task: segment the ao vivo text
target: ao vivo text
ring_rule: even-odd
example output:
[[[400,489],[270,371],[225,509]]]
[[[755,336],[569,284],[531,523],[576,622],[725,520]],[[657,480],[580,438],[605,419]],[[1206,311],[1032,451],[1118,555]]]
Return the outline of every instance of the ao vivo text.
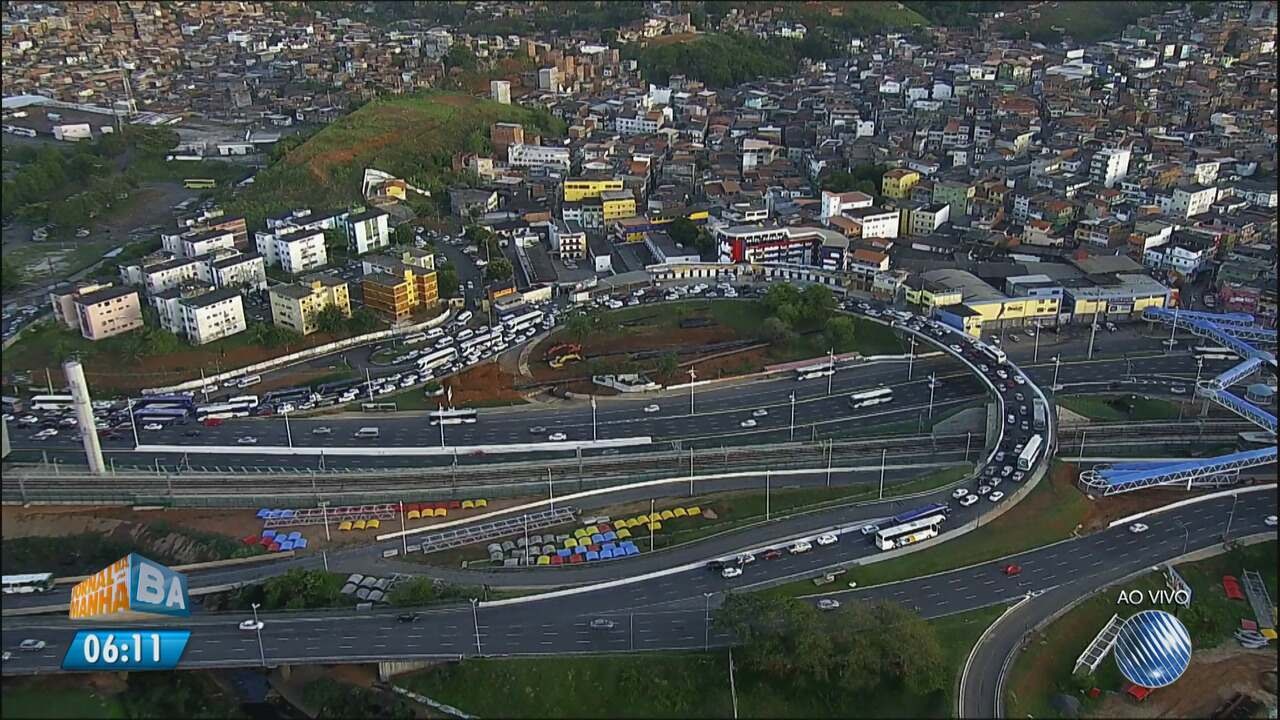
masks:
[[[1190,600],[1190,592],[1184,589],[1173,590],[1165,589],[1141,591],[1142,590],[1120,590],[1117,601],[1117,605],[1187,605]]]

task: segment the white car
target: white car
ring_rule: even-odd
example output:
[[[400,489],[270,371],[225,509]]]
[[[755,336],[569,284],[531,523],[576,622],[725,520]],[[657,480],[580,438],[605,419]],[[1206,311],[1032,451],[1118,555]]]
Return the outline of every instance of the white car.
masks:
[[[991,491],[991,487],[987,485],[981,485],[977,487],[976,491],[978,495],[986,495]]]
[[[964,497],[960,499],[959,504],[964,507],[970,506],[976,503],[979,499],[977,495],[969,494]]]
[[[752,428],[756,427],[758,423],[755,419],[747,419],[740,422],[740,427],[745,428]]]
[[[841,606],[838,600],[830,598],[823,598],[818,601],[817,606],[819,610],[828,611],[837,609]]]
[[[35,651],[44,649],[47,645],[45,641],[34,639],[25,639],[20,643],[19,648],[25,651]]]
[[[964,497],[968,494],[968,490],[962,487],[956,489],[952,494],[952,499],[959,499]]]
[[[1004,495],[1003,491],[993,491],[988,496],[988,500],[994,503],[999,501],[1003,499]]]
[[[737,557],[737,561],[739,565],[745,565],[753,563],[756,559],[753,553],[743,553]]]
[[[163,429],[163,425],[159,423],[153,423],[148,423],[143,426],[143,429],[149,431],[158,431]]]
[[[809,551],[812,549],[812,545],[807,541],[802,540],[795,543],[787,550],[794,555],[804,553]]]
[[[567,435],[562,432],[556,432],[548,435],[548,440],[554,442],[563,441],[567,440]]]
[[[839,538],[835,533],[827,533],[816,537],[816,543],[820,546],[825,546],[837,543]]]
[[[648,413],[655,413],[660,411],[660,406],[656,404],[651,404],[644,407],[643,412]]]
[[[247,619],[239,623],[239,629],[246,631],[255,631],[260,630],[264,627],[264,623],[259,620]]]
[[[237,444],[244,445],[257,445],[257,438],[254,436],[242,436],[237,439]]]
[[[332,433],[332,429],[327,426],[320,426],[312,429],[311,433],[314,435],[328,435]]]
[[[1134,523],[1129,526],[1129,531],[1133,534],[1139,534],[1145,532],[1149,529],[1149,526],[1143,523]]]
[[[55,428],[47,428],[39,431],[32,436],[33,439],[38,440],[42,440],[54,437],[59,433]]]
[[[1264,524],[1271,527],[1277,527],[1277,515],[1269,515],[1264,520]]]
[[[878,525],[873,524],[869,524],[861,527],[861,532],[864,536],[873,534],[879,531]]]
[[[725,567],[721,572],[721,576],[726,579],[738,577],[742,575],[743,571],[738,567],[729,566],[731,567]]]
[[[764,417],[768,415],[768,410],[763,408],[753,410],[752,416],[757,418]]]

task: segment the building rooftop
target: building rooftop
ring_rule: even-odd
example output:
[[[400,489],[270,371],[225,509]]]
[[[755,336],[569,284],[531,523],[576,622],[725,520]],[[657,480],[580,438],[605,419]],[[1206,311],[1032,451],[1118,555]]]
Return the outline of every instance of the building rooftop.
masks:
[[[137,289],[130,287],[117,287],[113,286],[78,296],[75,300],[76,303],[88,306],[108,301],[131,294],[137,294]]]
[[[180,303],[189,307],[197,308],[210,306],[221,302],[240,297],[239,291],[235,288],[228,287],[197,295],[183,298]]]

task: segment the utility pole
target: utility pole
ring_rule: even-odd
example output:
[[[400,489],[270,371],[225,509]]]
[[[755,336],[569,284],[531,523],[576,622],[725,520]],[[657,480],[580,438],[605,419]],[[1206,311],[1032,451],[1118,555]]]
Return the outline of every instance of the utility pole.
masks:
[[[368,397],[369,401],[372,402],[374,398],[372,390],[372,385],[370,369],[366,368],[366,385]]]
[[[1090,336],[1087,355],[1087,359],[1092,360],[1097,327],[1097,312],[1095,308],[1095,314],[1091,326]]]
[[[732,647],[730,647],[728,655],[729,661],[729,676],[734,720],[738,720],[738,704],[736,694],[736,689],[734,677],[734,667],[732,657]]]
[[[1033,353],[1033,363],[1038,362],[1038,350],[1041,328],[1040,322],[1034,323],[1035,331]]]
[[[439,413],[438,420],[440,431],[441,448],[445,448],[445,427],[443,411],[443,406],[438,404],[438,409]]]
[[[929,418],[931,419],[933,415],[934,397],[937,382],[935,373],[931,373],[929,382],[930,394],[928,414]]]
[[[690,450],[690,473],[689,477],[690,483],[690,490],[689,488],[690,497],[692,497],[694,493],[694,480],[695,476],[694,471],[694,449],[691,445]]]
[[[1082,460],[1084,455],[1086,439],[1087,435],[1087,431],[1082,429],[1081,432],[1081,436],[1079,452],[1079,460]]]
[[[703,594],[705,599],[704,610],[704,652],[709,650],[709,606],[710,600],[714,593],[704,592]]]
[[[771,512],[770,499],[770,471],[766,469],[766,522],[770,519]]]
[[[140,445],[140,443],[133,408],[133,402],[132,398],[128,398],[128,409],[133,438],[135,442],[135,450],[137,450]]]
[[[790,419],[790,440],[794,442],[795,416],[795,391],[791,392],[789,397],[790,401],[790,408],[791,412]]]
[[[1233,500],[1231,509],[1223,536],[1223,543],[1225,544],[1228,542],[1230,529],[1233,521],[1235,509],[1238,502],[1238,494],[1232,494]]]
[[[322,510],[322,521],[325,527],[326,541],[331,541],[330,530],[327,520],[327,506],[329,501],[319,501],[318,504]]]
[[[597,430],[597,405],[594,393],[591,397],[592,423],[593,435],[593,442],[598,439]]]
[[[911,380],[913,372],[914,351],[916,342],[915,336],[913,334],[910,338],[910,351],[908,363],[908,380]]]
[[[1058,383],[1060,364],[1060,353],[1054,356],[1054,373],[1053,380],[1051,384],[1051,391],[1056,393],[1061,388]]]
[[[406,524],[403,500],[399,501],[399,512],[401,524],[402,555],[407,555],[407,543]]]
[[[481,640],[478,627],[478,598],[471,598],[470,600],[473,612],[473,623],[475,630],[475,635],[477,651],[477,656],[482,656]]]
[[[827,439],[827,458],[826,485],[829,489],[831,485],[832,463],[833,447],[833,439]]]
[[[828,353],[829,359],[829,367],[830,373],[828,376],[827,395],[830,396],[832,392],[833,381],[835,372],[834,357],[834,348],[830,348]]]
[[[878,499],[883,499],[884,482],[887,456],[887,448],[882,449],[882,457],[880,473]]]
[[[656,536],[654,515],[655,513],[655,499],[651,497],[651,508],[650,510],[648,527],[651,540],[651,553],[653,553],[655,549],[655,536]]]
[[[547,471],[549,498],[549,509],[554,513],[554,495],[552,475],[552,469],[548,466]]]
[[[288,416],[288,412],[284,412],[283,415],[286,432],[288,446],[291,450],[293,447],[291,432]]]

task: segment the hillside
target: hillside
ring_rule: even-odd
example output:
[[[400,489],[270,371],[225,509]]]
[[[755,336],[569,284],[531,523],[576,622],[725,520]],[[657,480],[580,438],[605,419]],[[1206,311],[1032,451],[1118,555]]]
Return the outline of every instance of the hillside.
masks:
[[[545,138],[563,135],[563,123],[545,112],[512,105],[504,105],[458,93],[434,92],[373,101],[326,127],[289,151],[255,177],[255,181],[228,204],[234,212],[246,215],[252,228],[263,216],[295,207],[338,208],[360,201],[360,183],[365,168],[372,167],[403,177],[413,184],[430,190],[434,196],[447,202],[445,192],[451,180],[451,157],[456,151],[489,152],[489,128],[493,122],[521,122],[528,131],[540,131]]]

